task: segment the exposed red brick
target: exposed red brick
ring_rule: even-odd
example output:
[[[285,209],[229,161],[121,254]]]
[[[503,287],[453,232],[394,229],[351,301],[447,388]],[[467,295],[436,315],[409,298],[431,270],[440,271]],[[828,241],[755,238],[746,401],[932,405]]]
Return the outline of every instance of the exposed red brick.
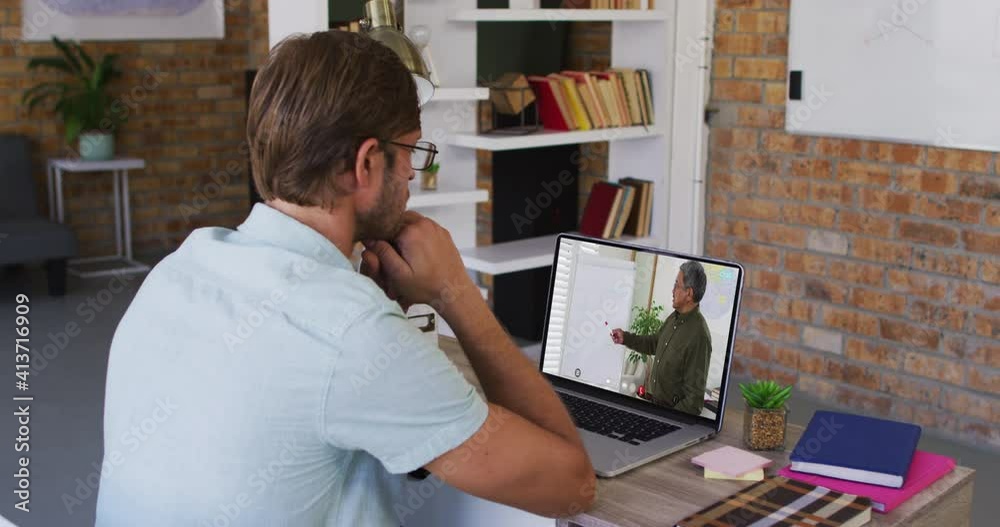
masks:
[[[832,177],[832,164],[829,160],[808,158],[809,159],[793,159],[790,164],[789,170],[789,174],[793,176],[824,179],[828,179]]]
[[[952,227],[931,223],[906,220],[901,220],[899,228],[899,237],[902,239],[920,243],[935,245],[945,247],[954,246],[958,239],[958,230]]]
[[[947,293],[947,283],[945,280],[922,273],[910,272],[897,269],[891,269],[887,271],[887,279],[889,287],[893,290],[899,292],[939,300],[944,299]]]
[[[857,311],[826,306],[823,309],[823,321],[827,326],[856,334],[870,336],[875,336],[879,335],[879,318]]]
[[[829,264],[829,276],[835,279],[854,284],[859,284],[871,286],[882,286],[884,278],[884,272],[882,266],[842,260],[832,260]]]
[[[837,180],[847,183],[873,185],[884,187],[889,184],[891,177],[891,172],[890,168],[881,164],[856,162],[841,162],[838,167],[837,176]]]
[[[866,341],[855,338],[847,339],[845,354],[848,358],[894,369],[898,368],[901,360],[901,355],[896,347],[880,344],[873,344]]]
[[[972,230],[966,230],[962,232],[962,240],[965,246],[969,251],[996,255],[1000,255],[1000,234],[987,232],[983,232]]]
[[[894,220],[889,217],[856,211],[846,210],[840,212],[839,219],[839,226],[842,231],[859,234],[866,234],[872,236],[885,238],[891,236],[894,226]]]
[[[899,342],[910,345],[927,349],[936,349],[941,339],[941,334],[939,330],[931,329],[918,326],[896,320],[886,319],[879,320],[879,334],[882,338]]]

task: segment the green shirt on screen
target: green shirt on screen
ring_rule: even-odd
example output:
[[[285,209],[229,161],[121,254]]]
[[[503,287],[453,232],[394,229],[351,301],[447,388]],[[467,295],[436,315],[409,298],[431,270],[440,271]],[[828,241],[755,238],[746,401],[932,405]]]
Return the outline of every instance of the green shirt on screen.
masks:
[[[697,306],[685,315],[675,311],[669,315],[656,334],[641,336],[624,331],[623,345],[639,353],[652,356],[652,360],[647,362],[651,368],[645,388],[655,403],[698,416],[702,411],[712,348],[709,328]]]

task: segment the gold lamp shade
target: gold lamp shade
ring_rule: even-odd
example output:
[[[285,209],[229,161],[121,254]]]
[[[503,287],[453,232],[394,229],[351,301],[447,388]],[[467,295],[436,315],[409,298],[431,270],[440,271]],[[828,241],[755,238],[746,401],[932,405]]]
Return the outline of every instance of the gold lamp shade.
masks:
[[[365,4],[365,20],[366,34],[395,52],[413,76],[417,88],[420,105],[427,103],[434,94],[434,86],[430,79],[429,71],[423,60],[421,52],[400,29],[397,24],[393,8],[389,0],[368,0]]]

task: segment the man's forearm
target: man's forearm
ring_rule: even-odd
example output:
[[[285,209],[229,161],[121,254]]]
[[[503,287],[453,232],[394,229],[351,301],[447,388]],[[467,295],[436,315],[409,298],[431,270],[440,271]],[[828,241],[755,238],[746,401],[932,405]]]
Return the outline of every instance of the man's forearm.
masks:
[[[481,297],[477,288],[471,287],[474,295],[460,293],[459,297],[439,311],[454,331],[474,370],[489,402],[505,407],[532,422],[578,445],[582,445],[579,435],[564,407],[534,363],[525,356],[503,329]]]

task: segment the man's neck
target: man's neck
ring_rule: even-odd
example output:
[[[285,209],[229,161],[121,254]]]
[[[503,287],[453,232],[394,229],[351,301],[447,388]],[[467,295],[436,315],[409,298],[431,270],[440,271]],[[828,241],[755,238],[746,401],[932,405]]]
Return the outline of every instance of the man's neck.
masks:
[[[698,303],[691,303],[677,308],[676,311],[681,314],[685,315],[693,311],[698,307]]]
[[[331,210],[325,210],[320,207],[306,207],[275,199],[267,201],[267,205],[311,228],[329,240],[349,259],[353,252],[355,229],[356,227],[354,213],[346,207],[337,207]]]

